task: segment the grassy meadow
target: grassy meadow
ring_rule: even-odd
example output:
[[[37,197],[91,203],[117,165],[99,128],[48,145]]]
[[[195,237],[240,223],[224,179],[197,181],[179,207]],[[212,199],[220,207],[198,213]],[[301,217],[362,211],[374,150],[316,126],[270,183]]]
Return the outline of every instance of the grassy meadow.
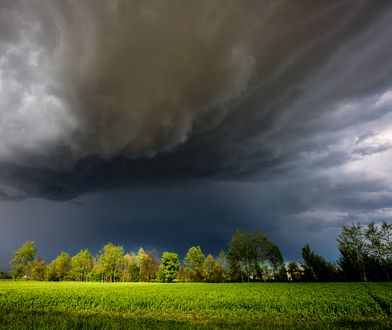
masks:
[[[102,329],[157,328],[171,329],[182,328],[225,328],[242,329],[265,328],[346,328],[392,329],[392,283],[252,283],[248,284],[234,283],[218,284],[196,283],[115,283],[0,281],[0,329],[64,329],[68,328],[87,329]]]

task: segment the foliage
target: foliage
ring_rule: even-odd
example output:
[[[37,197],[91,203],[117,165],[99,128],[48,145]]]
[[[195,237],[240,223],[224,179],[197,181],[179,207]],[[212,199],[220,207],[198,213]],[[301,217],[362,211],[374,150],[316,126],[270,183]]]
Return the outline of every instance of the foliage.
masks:
[[[128,253],[123,256],[123,258],[121,270],[121,280],[122,282],[126,282],[137,281],[139,278],[139,272],[140,270],[137,265],[137,259],[135,254],[133,253]],[[135,272],[136,269],[136,274]]]
[[[355,280],[390,281],[392,272],[392,223],[383,222],[382,224],[378,225],[371,223],[366,227],[358,223],[354,223],[350,226],[343,226],[342,230],[337,240],[340,253],[338,264],[342,269],[346,280]]]
[[[11,276],[16,279],[21,278],[27,278],[30,270],[30,264],[34,259],[37,253],[37,249],[33,241],[27,241],[15,252],[14,256],[10,262],[11,266]]]
[[[224,282],[224,270],[222,266],[218,263],[216,261],[213,256],[210,253],[206,258],[203,264],[203,277],[206,282]]]
[[[391,280],[391,276],[390,271],[392,267],[392,224],[386,223],[388,222],[383,222],[380,227],[372,223],[368,224],[368,227],[364,234],[368,242],[367,247],[368,256],[372,259],[384,270],[385,278],[389,281]]]
[[[12,278],[59,281],[68,280],[80,281],[133,282],[139,281],[143,282],[160,281],[169,282],[175,279],[185,282],[195,282],[276,281],[280,282],[291,281],[358,281],[362,280],[381,281],[390,281],[392,272],[392,224],[385,222],[379,224],[370,223],[366,226],[354,223],[350,226],[344,226],[337,240],[340,253],[337,265],[326,261],[323,257],[317,254],[306,244],[302,250],[303,261],[300,267],[296,262],[290,262],[286,271],[281,250],[270,238],[260,231],[252,233],[236,230],[229,243],[227,255],[222,250],[216,258],[210,254],[205,256],[200,246],[191,246],[184,259],[183,266],[179,263],[177,254],[166,252],[162,255],[162,264],[155,250],[147,252],[141,247],[136,254],[132,252],[124,254],[123,246],[116,246],[111,243],[106,244],[95,258],[87,249],[81,251],[71,258],[66,252],[61,252],[48,266],[41,257],[35,259],[37,250],[33,241],[27,241],[18,249],[10,262]],[[0,279],[8,276],[4,273],[0,273]]]
[[[77,281],[84,281],[87,279],[88,275],[92,269],[93,265],[93,257],[90,253],[88,249],[84,249],[79,251],[76,255],[72,257],[71,262],[71,278]]]
[[[171,282],[177,278],[180,267],[180,263],[178,258],[178,254],[174,253],[166,252],[164,252],[161,259],[161,263],[159,269],[160,279],[164,282]]]
[[[203,264],[205,260],[205,256],[202,251],[200,246],[193,246],[189,248],[189,249],[184,260],[184,265],[187,270],[188,275],[189,273],[189,279],[187,280],[194,281],[202,281],[203,279]]]
[[[237,230],[229,242],[227,259],[229,264],[231,274],[233,281],[240,278],[243,283],[245,277],[248,282],[252,279],[259,279],[264,281],[274,279],[279,276],[280,270],[283,266],[283,257],[281,252],[277,245],[264,234],[258,230],[254,235]]]
[[[139,275],[139,280],[144,282],[148,282],[154,279],[155,279],[157,273],[159,269],[159,261],[156,255],[156,251],[146,252],[145,253],[144,249],[140,248],[137,254],[137,264],[140,270]]]
[[[127,275],[126,275],[131,282],[135,282],[139,280],[140,268],[137,261],[137,257],[136,254],[132,253],[129,254],[124,257],[127,257],[128,255],[127,261],[124,268],[125,268],[124,271],[126,271]]]
[[[33,280],[39,281],[43,281],[46,279],[47,275],[47,267],[43,258],[42,257],[38,257],[37,259],[32,261],[30,264],[28,277]]]
[[[121,266],[124,253],[124,250],[122,246],[116,246],[111,243],[107,243],[103,248],[101,253],[98,258],[99,266],[99,270],[102,276],[103,281],[114,282],[119,279]]]
[[[236,279],[240,276],[242,283],[244,280],[244,275],[248,282],[250,281],[252,263],[256,257],[256,252],[253,243],[253,237],[248,233],[237,230],[230,240],[228,248],[228,253],[227,257],[229,264],[231,273],[233,278]]]
[[[355,269],[356,271],[364,281],[367,281],[367,278],[365,262],[367,246],[366,245],[364,234],[361,224],[354,224],[351,226],[343,226],[342,231],[338,238],[339,249],[341,256],[339,263],[343,270],[349,267]]]
[[[96,262],[93,266],[93,267],[87,276],[87,280],[93,282],[102,282],[103,280],[102,272],[101,271],[98,264]]]
[[[311,250],[309,244],[305,244],[305,245],[302,249],[302,256],[304,261],[302,266],[304,271],[304,279],[308,281],[332,281],[336,279],[338,271],[334,265],[328,262],[321,256],[317,254]]]
[[[48,274],[47,276],[49,280],[57,281],[66,279],[66,278],[69,273],[71,269],[71,258],[68,253],[64,252],[61,252],[59,256],[49,264],[48,269]]]

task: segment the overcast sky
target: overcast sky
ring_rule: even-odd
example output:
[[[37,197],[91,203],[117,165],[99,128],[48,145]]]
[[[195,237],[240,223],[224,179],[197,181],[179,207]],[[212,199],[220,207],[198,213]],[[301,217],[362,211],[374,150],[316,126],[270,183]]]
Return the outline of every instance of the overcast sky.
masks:
[[[95,252],[109,240],[130,250],[140,247],[173,250],[183,254],[190,245],[200,244],[206,252],[219,253],[236,229],[264,231],[281,247],[286,259],[300,259],[300,250],[305,242],[329,260],[337,258],[336,239],[342,225],[356,221],[364,222],[390,220],[392,211],[392,1],[272,1],[202,0],[198,1],[58,0],[1,0],[0,6],[0,268],[5,268],[13,250],[25,240],[36,240],[40,254],[49,260],[63,250],[73,253],[86,246]]]

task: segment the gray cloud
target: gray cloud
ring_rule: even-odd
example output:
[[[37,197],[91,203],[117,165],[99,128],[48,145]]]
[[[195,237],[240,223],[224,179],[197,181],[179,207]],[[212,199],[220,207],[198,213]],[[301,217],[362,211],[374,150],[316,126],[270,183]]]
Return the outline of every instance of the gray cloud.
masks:
[[[390,87],[392,45],[388,27],[392,13],[388,3],[380,2],[301,3],[247,1],[241,2],[211,1],[168,3],[157,1],[96,1],[75,1],[4,2],[2,6],[1,69],[0,159],[3,196],[52,195],[70,196],[99,188],[113,178],[90,180],[102,174],[97,168],[105,167],[117,173],[123,167],[125,181],[139,175],[127,173],[147,166],[146,177],[161,166],[168,169],[168,175],[192,178],[196,175],[229,178],[238,178],[245,174],[291,167],[302,154],[315,153],[330,137],[331,130],[343,140],[348,126],[362,126],[389,114],[389,104],[373,106]],[[384,150],[386,143],[351,151],[357,155]],[[93,183],[91,188],[78,172],[92,172],[88,181]],[[347,157],[338,151],[333,158]]]
[[[296,244],[288,231],[296,229],[303,241],[312,236],[316,243],[324,231],[335,235],[341,225],[354,219],[378,221],[391,215],[392,108],[392,4],[387,1],[213,1],[65,1],[1,1],[0,8],[0,193],[3,200],[21,200],[35,196],[61,201],[115,189],[131,190],[158,189],[163,197],[171,189],[200,189],[204,186],[228,184],[225,189],[205,189],[217,205],[211,205],[197,193],[182,203],[204,205],[210,213],[200,214],[200,223],[219,243],[237,227],[256,228],[261,226],[285,244],[287,252]],[[171,230],[183,217],[195,218],[188,212],[180,214],[172,207]],[[144,209],[137,212],[142,219],[155,217]],[[230,215],[224,212],[228,199],[233,207]],[[232,197],[219,197],[226,188],[232,191]],[[125,222],[118,228],[128,228]],[[329,252],[331,244],[323,248]]]

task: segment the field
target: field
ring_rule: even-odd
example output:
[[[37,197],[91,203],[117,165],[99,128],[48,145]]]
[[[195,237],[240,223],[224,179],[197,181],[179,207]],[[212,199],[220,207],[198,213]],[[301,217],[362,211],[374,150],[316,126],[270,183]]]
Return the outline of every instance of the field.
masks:
[[[229,284],[179,283],[166,284],[156,283],[97,283],[0,281],[0,329],[29,329],[33,328],[58,329],[73,328],[96,329],[163,328],[167,329],[186,328],[199,328],[203,329],[220,328],[244,329],[263,328],[319,328],[367,328],[392,329],[392,283],[271,283]]]

